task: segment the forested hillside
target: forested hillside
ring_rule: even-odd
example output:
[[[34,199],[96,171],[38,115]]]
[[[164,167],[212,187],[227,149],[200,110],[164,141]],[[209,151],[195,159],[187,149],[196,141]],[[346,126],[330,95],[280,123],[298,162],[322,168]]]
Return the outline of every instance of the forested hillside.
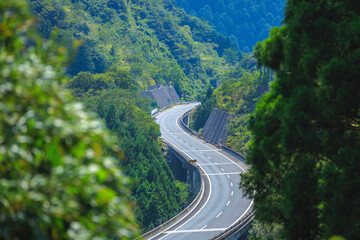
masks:
[[[131,1],[117,0],[50,0],[46,1],[40,0],[29,0],[32,9],[39,19],[39,29],[43,36],[49,38],[56,31],[58,40],[63,41],[67,46],[71,46],[75,40],[80,41],[71,49],[78,54],[73,55],[74,59],[72,64],[68,67],[67,72],[74,77],[80,72],[103,73],[111,66],[115,65],[123,70],[127,70],[139,89],[158,83],[172,82],[179,94],[184,94],[186,98],[193,98],[195,94],[212,81],[213,86],[220,75],[228,66],[226,55],[231,55],[235,45],[227,38],[213,30],[210,26],[196,18],[185,14],[183,10],[176,7],[176,3],[171,0],[155,1],[135,0]]]
[[[75,98],[83,103],[88,110],[95,112],[118,139],[118,144],[123,152],[123,161],[117,162],[133,180],[131,200],[134,204],[134,212],[140,226],[145,228],[156,221],[167,217],[180,208],[187,199],[188,193],[185,185],[175,180],[162,154],[159,129],[148,113],[157,105],[150,100],[141,97],[139,91],[145,87],[157,83],[172,82],[180,93],[184,93],[185,97],[192,98],[197,91],[218,78],[220,73],[231,66],[218,54],[231,53],[231,42],[194,17],[190,17],[176,7],[172,1],[136,1],[128,2],[120,0],[98,1],[53,1],[30,1],[30,6],[39,19],[38,27],[44,37],[53,38],[61,44],[70,45],[75,40],[73,63],[67,67],[67,73],[74,76],[66,83]]]
[[[257,42],[266,39],[272,26],[280,26],[284,14],[285,0],[176,0],[179,5],[184,8],[186,12],[205,20],[215,27],[216,30],[231,38],[237,45],[240,51],[247,53],[251,52],[256,43]]]
[[[159,127],[149,115],[150,112],[156,104],[149,99],[142,97],[135,87],[127,71],[123,71],[115,67],[110,67],[107,73],[101,74],[93,74],[86,72],[82,72],[68,82],[67,86],[73,93],[79,101],[83,102],[87,109],[97,113],[98,116],[103,119],[107,127],[112,133],[118,137],[118,143],[123,151],[124,160],[117,163],[124,168],[126,174],[134,180],[131,197],[135,207],[133,210],[140,225],[145,228],[152,224],[157,220],[168,216],[179,209],[183,203],[187,200],[188,193],[185,184],[175,181],[173,176],[160,149],[161,146],[159,138],[160,133]]]

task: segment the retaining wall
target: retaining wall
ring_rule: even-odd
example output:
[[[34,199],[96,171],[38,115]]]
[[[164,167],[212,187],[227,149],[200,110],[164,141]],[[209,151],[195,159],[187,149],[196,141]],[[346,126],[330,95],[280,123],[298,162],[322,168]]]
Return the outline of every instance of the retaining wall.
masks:
[[[210,142],[216,144],[225,144],[227,139],[228,133],[227,125],[228,125],[232,118],[234,118],[234,115],[224,111],[214,108],[206,122],[206,123],[201,134],[204,138],[205,139]]]
[[[194,194],[192,198],[183,206],[182,211],[178,214],[169,220],[157,226],[153,229],[143,234],[141,238],[149,239],[157,235],[163,231],[171,227],[171,226],[185,217],[195,208],[202,199],[205,189],[205,185],[209,186],[209,183],[204,183],[203,172],[202,174],[201,169],[188,162],[189,158],[178,149],[164,139],[163,140],[164,144],[166,144],[173,155],[173,159],[175,157],[177,163],[181,162],[181,168],[186,168],[188,176],[184,176],[187,180],[191,187],[191,190]]]
[[[177,103],[180,102],[180,99],[173,86],[168,86],[164,87],[159,87],[161,88],[141,92],[142,95],[154,99],[160,108],[165,108]]]

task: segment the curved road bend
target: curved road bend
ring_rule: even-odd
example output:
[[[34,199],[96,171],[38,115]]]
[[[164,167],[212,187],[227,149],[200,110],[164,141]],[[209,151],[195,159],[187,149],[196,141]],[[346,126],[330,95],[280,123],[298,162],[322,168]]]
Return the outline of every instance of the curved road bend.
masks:
[[[176,239],[199,240],[210,239],[226,229],[234,223],[250,209],[251,200],[244,198],[242,193],[238,188],[238,184],[240,180],[239,173],[244,171],[241,167],[221,153],[217,149],[204,144],[194,137],[184,132],[178,124],[179,117],[187,111],[195,107],[197,104],[189,104],[176,106],[163,112],[157,116],[157,122],[160,126],[161,133],[162,137],[168,140],[191,158],[196,159],[198,164],[206,174],[210,182],[210,189],[208,194],[204,194],[205,198],[205,204],[193,212],[183,220],[151,239],[178,240]]]

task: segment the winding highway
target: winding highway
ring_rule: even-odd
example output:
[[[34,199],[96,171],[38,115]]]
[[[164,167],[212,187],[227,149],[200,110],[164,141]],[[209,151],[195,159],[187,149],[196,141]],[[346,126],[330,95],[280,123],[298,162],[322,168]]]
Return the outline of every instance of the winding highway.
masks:
[[[240,180],[239,174],[244,171],[244,166],[242,163],[233,161],[228,157],[221,153],[219,149],[196,138],[188,134],[179,126],[178,119],[187,111],[195,107],[197,105],[193,103],[186,105],[179,105],[160,113],[157,117],[157,122],[160,126],[161,136],[174,145],[181,151],[186,154],[192,159],[196,159],[198,165],[203,171],[208,184],[208,189],[201,202],[198,207],[182,220],[150,239],[178,240],[176,239],[199,240],[210,239],[234,224],[238,220],[250,210],[251,200],[244,198],[242,192],[238,188],[238,184]]]

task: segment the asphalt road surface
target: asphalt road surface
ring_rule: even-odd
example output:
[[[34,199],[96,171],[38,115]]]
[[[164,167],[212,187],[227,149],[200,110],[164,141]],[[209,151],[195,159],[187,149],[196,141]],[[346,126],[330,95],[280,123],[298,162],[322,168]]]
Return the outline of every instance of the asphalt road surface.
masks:
[[[250,208],[251,200],[244,198],[242,192],[238,188],[238,184],[241,180],[239,174],[244,171],[244,167],[222,154],[218,148],[205,143],[197,138],[186,133],[178,124],[178,120],[182,114],[195,107],[194,103],[186,105],[179,105],[160,113],[157,117],[157,122],[160,126],[161,132],[161,136],[174,145],[186,154],[192,159],[196,159],[198,164],[205,174],[209,181],[209,186],[208,193],[204,194],[204,198],[200,206],[179,223],[150,239],[178,240],[176,239],[199,240],[210,239],[235,223],[240,218],[248,212]]]

